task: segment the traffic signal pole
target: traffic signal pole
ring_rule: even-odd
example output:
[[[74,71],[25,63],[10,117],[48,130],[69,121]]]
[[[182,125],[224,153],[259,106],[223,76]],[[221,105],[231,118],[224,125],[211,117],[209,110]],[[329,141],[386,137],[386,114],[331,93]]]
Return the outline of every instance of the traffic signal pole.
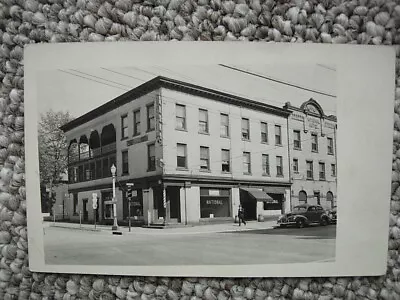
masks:
[[[128,209],[128,216],[129,228],[129,232],[131,232],[131,210],[132,192],[132,188],[134,184],[132,183],[126,183],[127,187],[127,191]]]

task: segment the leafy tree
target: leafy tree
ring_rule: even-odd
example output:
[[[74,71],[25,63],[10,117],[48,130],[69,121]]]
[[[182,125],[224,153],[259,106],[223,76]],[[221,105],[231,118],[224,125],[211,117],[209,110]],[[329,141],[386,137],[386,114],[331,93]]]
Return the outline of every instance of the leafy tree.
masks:
[[[62,179],[62,175],[66,173],[68,161],[68,144],[64,132],[59,128],[73,119],[69,113],[60,111],[56,112],[49,110],[41,115],[38,131],[39,153],[39,163],[40,179],[41,185],[46,186],[52,191],[53,187],[58,185]]]

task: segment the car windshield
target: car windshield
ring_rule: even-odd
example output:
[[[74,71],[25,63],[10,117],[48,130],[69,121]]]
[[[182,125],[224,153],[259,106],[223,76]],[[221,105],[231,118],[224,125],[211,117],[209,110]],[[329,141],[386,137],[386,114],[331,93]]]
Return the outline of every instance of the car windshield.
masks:
[[[307,208],[302,206],[297,206],[293,208],[293,211],[296,212],[303,212],[307,211]]]

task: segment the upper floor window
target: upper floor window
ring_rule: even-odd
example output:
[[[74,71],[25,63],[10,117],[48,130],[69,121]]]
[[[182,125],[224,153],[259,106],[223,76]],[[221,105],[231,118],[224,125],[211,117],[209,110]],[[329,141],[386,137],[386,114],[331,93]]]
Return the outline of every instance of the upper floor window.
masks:
[[[300,130],[295,130],[293,131],[294,145],[294,149],[301,149],[301,137]]]
[[[125,139],[128,138],[128,115],[125,115],[121,116],[121,139]]]
[[[209,147],[205,147],[201,146],[200,149],[200,170],[210,170],[210,166],[209,151]]]
[[[185,130],[186,130],[186,106],[184,105],[176,104],[176,129]]]
[[[222,149],[221,152],[222,159],[222,163],[221,168],[222,166],[222,172],[230,172],[230,150],[224,149]]]
[[[148,131],[151,131],[155,129],[155,117],[154,108],[154,104],[152,104],[147,106],[147,125]]]
[[[251,172],[251,159],[250,152],[243,152],[243,170],[244,174],[250,174]]]
[[[277,176],[283,176],[283,160],[282,156],[276,156],[276,164],[277,172]]]
[[[202,133],[207,133],[209,132],[208,119],[208,111],[203,109],[199,109],[199,132]]]
[[[128,150],[124,150],[123,152],[122,150],[122,173],[123,175],[128,174],[129,174],[129,161]]]
[[[275,144],[278,145],[282,145],[282,137],[281,126],[279,125],[275,125]]]
[[[134,136],[139,135],[141,131],[140,128],[141,121],[140,116],[140,110],[135,110],[133,114],[134,119],[133,124],[134,122],[133,134]]]
[[[331,164],[331,175],[332,177],[336,177],[336,165],[335,164]]]
[[[311,181],[314,177],[313,176],[313,163],[312,161],[308,161],[306,162],[307,168],[307,179],[311,179]]]
[[[321,162],[319,164],[319,179],[321,180],[325,180],[325,163]]]
[[[187,145],[185,144],[179,144],[178,142],[177,147],[177,167],[182,168],[187,168]]]
[[[314,133],[312,133],[311,136],[312,145],[312,149],[310,149],[314,152],[318,152],[318,135]]]
[[[268,143],[268,124],[264,122],[261,122],[261,142],[264,143]]]
[[[221,113],[220,115],[221,119],[220,130],[220,136],[223,137],[229,137],[229,116],[226,114]]]
[[[269,175],[270,173],[269,159],[269,155],[267,154],[262,154],[262,165],[263,175]]]
[[[329,137],[327,137],[327,141],[328,145],[327,146],[328,154],[329,154],[333,155],[334,153],[334,151],[333,138]]]
[[[298,172],[299,174],[299,168],[298,159],[294,158],[293,161],[293,172],[297,174]]]
[[[148,171],[154,171],[156,168],[155,149],[155,144],[149,144],[148,147]]]
[[[250,126],[249,119],[245,118],[242,118],[242,139],[245,140],[249,140],[250,138]]]

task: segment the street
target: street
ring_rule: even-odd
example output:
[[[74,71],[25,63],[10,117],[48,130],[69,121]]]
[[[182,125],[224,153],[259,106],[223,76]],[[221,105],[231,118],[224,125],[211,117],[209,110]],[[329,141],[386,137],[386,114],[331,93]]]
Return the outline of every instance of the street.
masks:
[[[317,226],[300,229],[294,228],[279,229],[263,229],[235,232],[218,232],[186,234],[169,234],[168,229],[160,230],[150,229],[151,233],[128,233],[121,235],[113,235],[109,232],[99,231],[101,232],[51,227],[45,229],[44,242],[46,264],[87,265],[177,265],[188,264],[192,265],[201,264],[248,264],[295,263],[333,261],[335,256],[336,226],[331,225],[324,227]]]

